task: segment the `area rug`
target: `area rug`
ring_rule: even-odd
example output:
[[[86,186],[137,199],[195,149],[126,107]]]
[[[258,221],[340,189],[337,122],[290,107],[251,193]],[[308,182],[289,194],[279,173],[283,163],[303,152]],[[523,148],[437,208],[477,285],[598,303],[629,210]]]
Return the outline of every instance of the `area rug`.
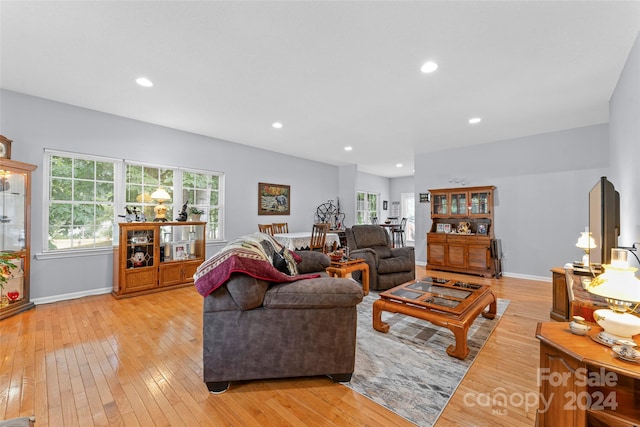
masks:
[[[492,320],[479,316],[470,328],[468,335],[469,354],[465,360],[460,360],[447,355],[446,348],[454,342],[453,333],[447,329],[435,326],[428,322],[400,314],[382,312],[382,320],[391,325],[387,334],[374,330],[372,326],[372,305],[379,297],[372,291],[358,306],[357,348],[355,370],[350,383],[344,383],[350,388],[419,426],[432,426],[435,422],[493,330],[509,304],[508,300],[498,299],[498,312],[496,318]]]

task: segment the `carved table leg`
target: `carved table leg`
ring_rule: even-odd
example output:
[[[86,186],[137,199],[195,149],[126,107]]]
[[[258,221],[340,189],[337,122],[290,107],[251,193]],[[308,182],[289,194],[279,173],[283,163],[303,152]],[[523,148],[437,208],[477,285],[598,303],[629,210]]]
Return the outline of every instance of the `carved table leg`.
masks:
[[[448,355],[462,360],[465,359],[469,352],[469,349],[467,343],[467,335],[469,327],[469,322],[463,322],[461,323],[450,323],[446,326],[454,333],[454,344],[450,345],[446,350]]]
[[[378,300],[373,303],[373,310],[372,314],[373,322],[373,328],[378,331],[385,333],[387,333],[390,327],[388,323],[382,321],[381,316],[383,310],[384,312],[385,305],[386,305],[384,300]]]
[[[496,317],[497,311],[497,300],[494,294],[490,293],[492,300],[487,311],[482,311],[482,316],[489,319],[493,319]]]

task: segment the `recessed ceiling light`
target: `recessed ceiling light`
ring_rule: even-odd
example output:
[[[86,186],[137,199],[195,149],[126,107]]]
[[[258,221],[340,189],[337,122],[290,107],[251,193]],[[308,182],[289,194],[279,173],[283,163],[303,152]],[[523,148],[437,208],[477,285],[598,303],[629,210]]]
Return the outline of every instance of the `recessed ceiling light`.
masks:
[[[349,146],[345,146],[344,149],[346,151],[352,151],[353,147]]]
[[[469,119],[469,124],[476,124],[480,123],[482,119],[478,117],[473,118]]]
[[[274,122],[272,125],[273,128],[279,129],[283,127],[282,123],[278,122]]]
[[[424,73],[431,73],[437,70],[438,66],[438,64],[432,61],[428,61],[422,65],[421,70]]]
[[[404,166],[403,165],[402,163],[398,163],[397,165],[396,163],[396,167],[400,168]]]
[[[141,77],[136,79],[136,83],[144,87],[151,87],[153,86],[153,82],[152,82],[148,79],[145,77]]]

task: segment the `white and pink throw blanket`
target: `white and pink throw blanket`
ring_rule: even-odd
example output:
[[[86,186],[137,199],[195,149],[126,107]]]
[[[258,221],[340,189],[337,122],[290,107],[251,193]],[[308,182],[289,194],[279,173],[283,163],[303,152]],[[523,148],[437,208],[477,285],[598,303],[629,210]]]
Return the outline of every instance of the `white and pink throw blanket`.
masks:
[[[272,261],[274,252],[280,252],[283,247],[268,234],[260,233],[256,233],[249,235],[243,236],[233,241],[223,248],[220,252],[201,264],[194,275],[196,289],[204,298],[227,281],[232,273],[238,272],[246,274],[258,279],[276,283],[291,282],[303,279],[320,277],[320,274],[297,274],[296,263],[300,260],[298,256],[285,248],[283,255],[287,262],[292,275],[288,275],[280,271],[273,266]]]

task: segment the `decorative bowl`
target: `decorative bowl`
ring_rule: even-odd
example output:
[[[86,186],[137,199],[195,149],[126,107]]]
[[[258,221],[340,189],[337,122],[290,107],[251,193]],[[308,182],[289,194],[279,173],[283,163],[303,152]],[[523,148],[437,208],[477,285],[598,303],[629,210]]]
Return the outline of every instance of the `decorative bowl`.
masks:
[[[334,252],[329,254],[331,261],[337,262],[343,259],[344,254],[341,252]]]

